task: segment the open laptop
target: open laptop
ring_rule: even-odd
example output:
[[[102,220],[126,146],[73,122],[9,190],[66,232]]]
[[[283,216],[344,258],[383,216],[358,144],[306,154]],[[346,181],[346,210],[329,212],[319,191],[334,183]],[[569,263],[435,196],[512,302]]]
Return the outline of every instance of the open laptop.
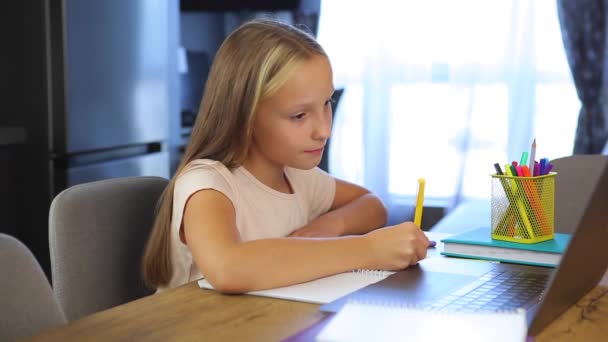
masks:
[[[429,258],[422,261],[416,266],[397,273],[379,282],[366,287],[321,307],[321,311],[336,312],[349,300],[364,302],[423,307],[434,310],[477,311],[498,311],[519,308],[526,308],[529,327],[528,335],[535,336],[560,314],[575,303],[597,285],[606,271],[608,263],[608,171],[607,165],[598,179],[595,190],[589,197],[568,247],[556,269],[522,265],[489,262],[443,257]]]

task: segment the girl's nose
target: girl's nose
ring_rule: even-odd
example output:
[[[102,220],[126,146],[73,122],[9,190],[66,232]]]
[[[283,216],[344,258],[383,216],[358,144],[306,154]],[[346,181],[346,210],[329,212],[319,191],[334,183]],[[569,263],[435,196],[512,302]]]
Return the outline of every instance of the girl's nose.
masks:
[[[318,120],[316,122],[313,137],[318,140],[328,140],[331,134],[332,120],[332,115],[331,111],[327,112],[324,112],[320,115]]]

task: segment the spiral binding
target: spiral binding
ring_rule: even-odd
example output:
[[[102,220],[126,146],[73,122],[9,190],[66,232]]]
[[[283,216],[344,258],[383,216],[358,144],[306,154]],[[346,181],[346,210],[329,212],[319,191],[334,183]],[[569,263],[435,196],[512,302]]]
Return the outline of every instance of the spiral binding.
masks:
[[[357,269],[350,272],[368,276],[372,276],[381,278],[385,278],[395,273],[396,272],[382,270],[368,269]]]

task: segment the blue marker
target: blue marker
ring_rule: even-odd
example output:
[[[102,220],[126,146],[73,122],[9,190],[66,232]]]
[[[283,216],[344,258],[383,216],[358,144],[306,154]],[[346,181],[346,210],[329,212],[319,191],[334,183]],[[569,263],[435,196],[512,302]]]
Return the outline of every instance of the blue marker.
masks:
[[[540,161],[540,175],[545,175],[545,171],[547,159],[546,158],[542,158]]]

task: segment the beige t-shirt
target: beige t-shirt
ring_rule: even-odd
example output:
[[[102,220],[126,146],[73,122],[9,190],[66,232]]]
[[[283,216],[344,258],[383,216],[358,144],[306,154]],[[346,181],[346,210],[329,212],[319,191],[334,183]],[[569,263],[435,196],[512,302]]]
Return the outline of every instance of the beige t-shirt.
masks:
[[[220,162],[206,159],[191,161],[177,178],[174,191],[173,212],[171,227],[171,256],[174,272],[168,288],[172,288],[203,277],[196,264],[188,247],[180,241],[179,234],[186,202],[192,194],[203,189],[214,189],[224,194],[232,203],[235,209],[237,228],[243,241],[249,241],[258,239],[284,237],[329,210],[333,202],[335,194],[335,179],[318,168],[303,170],[285,167],[285,173],[294,193],[290,194],[279,192],[263,184],[243,167],[230,170]]]

